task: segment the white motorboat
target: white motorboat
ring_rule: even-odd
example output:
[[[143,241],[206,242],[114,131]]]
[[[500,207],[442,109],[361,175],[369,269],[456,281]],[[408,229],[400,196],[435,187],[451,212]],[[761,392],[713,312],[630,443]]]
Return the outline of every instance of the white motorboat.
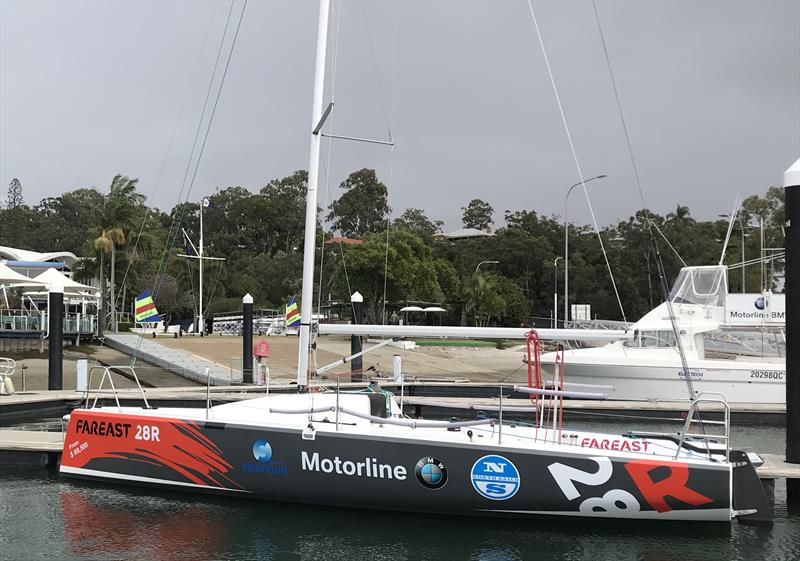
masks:
[[[785,360],[785,295],[767,292],[752,294],[728,294],[727,268],[723,266],[683,267],[666,302],[661,304],[632,325],[633,337],[593,348],[568,349],[564,351],[565,380],[580,383],[612,385],[617,388],[610,398],[621,400],[684,400],[690,397],[686,377],[690,378],[695,396],[704,392],[723,393],[730,403],[785,404],[786,365]],[[551,369],[557,353],[547,353],[541,358],[546,369]],[[671,313],[680,338],[676,342]],[[681,358],[681,349],[685,356],[687,370]]]

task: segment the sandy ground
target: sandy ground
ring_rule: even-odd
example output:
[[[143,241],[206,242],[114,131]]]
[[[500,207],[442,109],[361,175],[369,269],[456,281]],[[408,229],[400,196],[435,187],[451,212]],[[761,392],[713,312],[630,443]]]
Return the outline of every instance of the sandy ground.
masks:
[[[456,347],[419,347],[414,350],[403,350],[390,345],[364,355],[363,366],[365,370],[372,367],[378,372],[383,371],[391,375],[393,368],[393,355],[398,354],[402,357],[403,370],[407,378],[444,379],[466,379],[472,382],[519,382],[527,380],[527,371],[522,362],[523,346],[505,350],[490,348]],[[212,336],[205,337],[160,338],[157,343],[183,350],[224,366],[239,368],[242,354],[242,337]],[[63,371],[63,389],[75,389],[77,358],[87,356],[89,366],[130,364],[130,357],[108,347],[92,346],[82,348],[77,352],[68,348],[64,350]],[[23,369],[25,378],[24,391],[48,390],[48,353],[28,353],[19,355],[3,354],[17,361],[17,370],[12,378],[16,391],[23,391]],[[254,339],[268,341],[272,353],[267,361],[273,379],[295,379],[297,363],[298,338],[278,336]],[[159,368],[140,361],[136,365],[137,374],[144,385],[155,387],[193,386],[198,384]],[[350,339],[325,336],[318,339],[317,366],[322,367],[350,354]],[[349,363],[326,373],[330,380],[340,375],[342,380],[347,380],[351,369]],[[135,382],[115,373],[114,384],[121,388],[135,387]],[[94,371],[92,386],[96,388],[102,373]],[[373,343],[366,343],[364,348],[369,348]]]
[[[62,365],[63,373],[63,389],[71,390],[76,388],[77,370],[77,358],[84,356],[88,357],[88,367],[101,366],[100,361],[109,365],[130,365],[129,356],[107,347],[92,346],[82,348],[88,352],[77,352],[65,347]],[[12,379],[16,391],[23,391],[23,369],[24,371],[24,391],[44,390],[48,389],[48,371],[49,363],[47,351],[43,353],[25,353],[21,355],[3,353],[3,356],[16,360],[17,367]],[[194,382],[183,378],[177,375],[140,362],[136,367],[137,375],[144,384],[156,387],[191,386],[198,385]],[[137,387],[135,382],[115,373],[113,381],[116,387],[123,388]],[[97,387],[102,376],[102,371],[95,371],[92,376],[92,387]],[[109,387],[107,381],[104,387]]]
[[[522,346],[504,350],[489,348],[455,347],[419,347],[414,350],[404,350],[388,346],[367,354],[363,358],[364,369],[371,367],[391,374],[393,367],[393,354],[401,354],[403,363],[403,369],[407,377],[444,378],[466,378],[474,382],[485,382],[503,380],[511,382],[527,380],[527,371],[522,362]],[[242,337],[212,335],[207,337],[185,337],[176,339],[160,338],[158,342],[167,346],[184,350],[227,367],[232,361],[238,365],[242,355]],[[254,338],[254,342],[263,339],[269,343],[271,352],[268,362],[271,375],[277,378],[294,378],[297,364],[298,337],[270,337]],[[318,340],[317,366],[322,367],[350,354],[350,344],[349,339],[324,336]],[[351,365],[347,364],[332,371],[329,376],[349,373]],[[367,342],[366,349],[373,344]]]

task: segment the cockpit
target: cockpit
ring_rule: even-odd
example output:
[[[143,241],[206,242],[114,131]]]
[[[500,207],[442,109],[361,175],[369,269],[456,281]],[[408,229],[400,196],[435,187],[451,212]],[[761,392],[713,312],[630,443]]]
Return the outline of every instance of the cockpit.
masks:
[[[727,269],[723,266],[708,266],[706,267],[686,267],[681,270],[670,294],[670,301],[674,304],[692,304],[704,306],[715,306],[722,307],[725,303],[725,296],[727,292]]]

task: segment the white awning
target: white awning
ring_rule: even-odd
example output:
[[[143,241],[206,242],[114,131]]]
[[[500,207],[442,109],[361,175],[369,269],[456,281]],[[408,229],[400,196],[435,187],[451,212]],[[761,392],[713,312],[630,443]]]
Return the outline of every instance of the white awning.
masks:
[[[95,293],[99,291],[94,287],[79,283],[67,277],[55,269],[48,269],[34,278],[35,280],[40,282],[49,286],[53,285],[63,287],[65,292],[74,293],[86,292]]]
[[[447,311],[443,308],[436,306],[430,306],[432,307],[427,307],[422,310],[427,313],[429,312],[438,313],[446,312]]]
[[[0,261],[0,285],[6,285],[27,286],[43,286],[43,282],[35,280],[15,271]]]
[[[416,306],[406,306],[399,311],[402,312],[420,312],[424,311],[422,307]]]

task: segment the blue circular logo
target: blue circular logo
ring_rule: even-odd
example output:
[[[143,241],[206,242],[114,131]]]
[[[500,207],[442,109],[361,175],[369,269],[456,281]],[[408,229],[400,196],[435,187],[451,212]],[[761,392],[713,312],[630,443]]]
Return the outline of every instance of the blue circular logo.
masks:
[[[496,455],[487,455],[477,460],[471,470],[471,481],[474,488],[483,497],[493,500],[505,500],[514,496],[519,489],[521,482],[519,471],[511,461],[502,456]]]
[[[265,440],[258,440],[253,443],[252,452],[255,459],[259,462],[265,464],[269,462],[272,456],[272,450],[270,444]]]
[[[447,481],[447,470],[442,462],[435,458],[431,457],[420,458],[415,467],[415,473],[418,481],[425,487],[431,489],[438,489],[444,486]]]

